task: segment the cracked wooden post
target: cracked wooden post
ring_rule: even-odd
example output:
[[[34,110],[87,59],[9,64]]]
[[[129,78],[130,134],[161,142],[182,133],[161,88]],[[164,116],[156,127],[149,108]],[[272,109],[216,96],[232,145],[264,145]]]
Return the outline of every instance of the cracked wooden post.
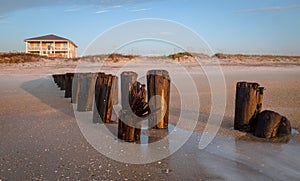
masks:
[[[71,98],[72,96],[72,85],[74,73],[66,73],[65,78],[65,98]]]
[[[238,82],[236,86],[236,93],[235,108],[234,125],[234,129],[237,130],[245,132],[253,132],[256,125],[256,116],[260,113],[262,109],[263,93],[264,88],[259,85],[258,83]]]
[[[98,76],[95,87],[95,106],[93,120],[94,123],[98,123],[102,122],[105,123],[109,123],[111,122],[112,112],[113,105],[118,103],[118,100],[115,100],[117,96],[117,81],[118,81],[117,77],[110,74],[108,75],[103,74],[105,73],[99,73]]]
[[[134,127],[127,125],[133,122],[132,118],[133,119],[132,111],[129,104],[129,96],[130,87],[136,82],[137,78],[137,73],[129,71],[127,72],[122,72],[121,77],[121,101],[122,109],[119,114],[118,129],[118,138],[122,140],[129,141],[134,141]]]
[[[117,121],[116,117],[116,113],[113,110],[113,105],[119,104],[118,103],[118,77],[113,75],[108,75],[111,77],[111,81],[109,89],[109,94],[107,94],[108,102],[106,114],[106,122],[111,122],[112,120],[113,114],[115,118],[115,121]]]
[[[121,93],[122,103],[122,109],[119,114],[118,134],[118,138],[130,142],[139,141],[141,132],[141,123],[142,119],[150,114],[150,109],[146,100],[146,90],[144,85],[136,81],[137,77],[137,74],[133,72],[123,72],[121,75],[121,89],[122,95]]]
[[[139,141],[140,139],[142,125],[141,125],[143,118],[147,117],[150,113],[150,109],[148,104],[146,100],[146,94],[147,94],[146,90],[146,86],[137,81],[130,87],[129,96],[129,102],[131,109],[133,117],[132,117],[130,125],[133,125],[134,129],[134,133],[130,133],[128,136],[130,137],[128,139],[134,138],[134,141]]]
[[[77,107],[77,111],[83,112],[88,111],[92,111],[93,101],[95,88],[95,84],[97,75],[96,73],[82,73],[78,75],[78,84],[80,85],[79,87],[78,96]]]
[[[148,102],[152,111],[155,111],[155,113],[152,113],[150,118],[149,121],[149,127],[151,127],[159,129],[164,129],[168,128],[169,109],[170,93],[170,79],[168,71],[164,70],[149,70],[147,73],[147,84],[148,98]]]

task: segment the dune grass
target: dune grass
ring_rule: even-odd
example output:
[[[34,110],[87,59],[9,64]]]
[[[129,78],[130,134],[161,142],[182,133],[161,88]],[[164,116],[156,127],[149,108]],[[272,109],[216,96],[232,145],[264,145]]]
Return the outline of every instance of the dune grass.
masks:
[[[169,55],[168,54],[168,58],[170,58],[174,60],[177,59],[184,57],[194,57],[191,53],[187,52],[180,52],[178,53],[173,54]]]
[[[76,61],[81,60],[86,61],[90,60],[101,61],[101,60],[108,61],[117,62],[125,60],[129,61],[136,58],[141,57],[138,55],[126,55],[115,53],[108,55],[92,55],[88,56],[69,59],[65,58],[49,57],[31,54],[23,53],[0,53],[0,63],[9,63],[13,64],[18,63],[26,63],[33,62],[57,60],[68,61]],[[266,55],[255,55],[235,54],[231,54],[217,53],[212,57],[218,58],[225,61],[228,60],[237,60],[241,62],[247,62],[251,61],[256,62],[289,62],[300,63],[300,56],[288,56]],[[163,57],[171,59],[178,60],[184,58],[199,56],[208,57],[207,55],[201,54],[197,54],[186,52],[181,52],[173,54]]]
[[[0,53],[0,63],[12,64],[21,63],[38,62],[44,60],[67,60],[76,61],[79,59],[77,58],[71,58],[73,59],[54,57],[49,57],[32,54],[26,53]]]
[[[276,55],[256,55],[238,54],[230,54],[218,53],[213,56],[220,59],[236,59],[240,61],[251,60],[259,62],[266,61],[272,61],[274,62],[285,61],[300,62],[300,56],[294,56]]]

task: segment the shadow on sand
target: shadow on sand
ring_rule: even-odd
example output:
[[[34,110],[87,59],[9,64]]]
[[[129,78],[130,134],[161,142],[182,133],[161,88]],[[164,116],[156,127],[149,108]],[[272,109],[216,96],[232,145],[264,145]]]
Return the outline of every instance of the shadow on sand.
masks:
[[[27,81],[29,82],[24,82],[20,87],[24,90],[40,100],[43,103],[63,113],[72,117],[74,117],[74,113],[72,108],[71,99],[69,98],[64,98],[64,91],[61,91],[55,84],[51,76],[47,77],[41,78],[35,80]]]

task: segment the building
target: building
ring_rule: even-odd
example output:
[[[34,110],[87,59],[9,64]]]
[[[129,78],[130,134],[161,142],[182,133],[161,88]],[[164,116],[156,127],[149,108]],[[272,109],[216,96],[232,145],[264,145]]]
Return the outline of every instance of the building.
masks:
[[[54,35],[50,34],[52,35],[49,35],[37,37],[26,39],[24,41],[26,44],[26,53],[30,53],[35,54],[52,57],[54,57],[75,58],[77,55],[76,50],[77,46],[75,43],[68,39]]]

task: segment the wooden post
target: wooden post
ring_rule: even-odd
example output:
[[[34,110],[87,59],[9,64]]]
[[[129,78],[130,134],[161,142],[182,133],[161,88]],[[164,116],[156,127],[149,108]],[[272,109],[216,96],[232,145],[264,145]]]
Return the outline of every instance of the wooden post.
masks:
[[[105,123],[110,123],[111,121],[113,106],[113,105],[115,102],[116,101],[112,99],[114,99],[113,96],[117,96],[116,95],[114,91],[115,87],[112,86],[116,86],[114,82],[116,80],[116,76],[109,74],[108,77],[107,90],[105,96],[106,94],[105,100],[106,98],[106,104],[104,112],[103,117],[105,121]]]
[[[256,124],[256,118],[257,114],[261,112],[262,106],[263,92],[264,88],[263,87],[259,87],[259,85],[260,84],[256,83],[238,82],[236,86],[236,93],[235,110],[234,125],[234,129],[237,130],[245,132],[253,132]]]
[[[150,109],[146,101],[146,94],[145,85],[143,85],[138,82],[136,82],[137,74],[133,72],[123,72],[121,75],[121,83],[122,87],[121,88],[122,92],[121,96],[122,100],[122,109],[119,114],[118,133],[118,138],[129,142],[140,141],[141,127],[140,121],[141,122],[143,118],[150,114]]]
[[[130,111],[126,110],[121,110],[119,114],[118,129],[118,138],[126,141],[131,142],[135,141],[134,136],[134,132],[135,128],[127,125],[132,124],[133,120],[133,116]]]
[[[133,83],[136,82],[137,78],[137,73],[129,71],[127,72],[122,72],[121,77],[121,99],[122,109],[125,110],[129,110],[131,109],[129,103],[129,90]]]
[[[91,111],[92,109],[94,94],[95,89],[95,85],[97,74],[93,73],[84,73],[77,75],[79,76],[78,79],[80,87],[79,90],[78,94],[77,111],[83,112],[87,111]]]
[[[140,140],[141,128],[142,127],[141,122],[145,116],[146,118],[150,113],[150,109],[148,104],[146,101],[146,96],[147,94],[145,85],[140,83],[141,82],[135,82],[131,87],[129,93],[129,101],[131,109],[134,115],[134,117],[129,121],[131,121],[130,124],[134,126],[134,133],[130,132],[130,138],[134,137],[134,141],[138,141]],[[133,137],[132,135],[133,133]]]
[[[57,75],[53,75],[54,81],[57,85],[60,89],[61,88],[63,83],[63,78],[62,77],[66,75],[64,74],[55,74]]]
[[[57,74],[53,74],[52,76],[55,83],[58,84],[58,75]]]
[[[65,78],[65,98],[71,98],[72,96],[72,85],[74,73],[66,73]]]
[[[100,110],[98,108],[100,103],[99,98],[100,93],[102,84],[103,84],[103,76],[105,76],[105,74],[101,72],[99,72],[97,77],[95,85],[95,97],[93,113],[93,123],[99,123],[101,122],[100,113],[99,115]]]
[[[117,85],[118,87],[117,79],[118,81],[117,77],[110,74],[108,75],[103,74],[105,73],[99,73],[98,76],[95,87],[95,106],[93,120],[94,123],[99,123],[101,122],[106,123],[110,123],[111,121],[112,111],[113,105],[118,103],[118,100],[113,100],[118,98],[114,98],[117,97],[118,92],[115,92],[118,90]]]
[[[61,90],[65,90],[65,74],[61,74],[60,77],[60,88]]]
[[[259,114],[262,110],[263,95],[264,87],[259,87],[258,90],[258,101],[257,108]]]
[[[118,96],[119,98],[118,93],[118,89],[119,91],[118,86],[118,78],[117,76],[113,76],[112,83],[111,93],[112,105],[117,105],[118,103]]]
[[[151,70],[147,72],[147,80],[148,100],[149,104],[152,97],[153,99],[153,96],[161,96],[161,99],[155,99],[150,106],[151,110],[157,112],[152,114],[149,120],[149,127],[153,127],[158,129],[167,128],[168,128],[169,107],[170,95],[170,80],[169,73],[165,70]],[[158,110],[160,111],[155,111]]]
[[[291,133],[291,125],[289,120],[285,117],[276,112],[268,110],[266,110],[262,112],[257,116],[257,126],[254,132],[254,135],[258,137],[265,138],[274,138],[279,136],[283,136],[290,135]]]
[[[103,83],[100,87],[99,103],[99,107],[98,108],[100,116],[102,120],[102,122],[107,123],[109,123],[110,122],[112,107],[108,107],[110,106],[109,103],[111,103],[110,94],[111,87],[112,83],[112,75],[107,75],[103,76]],[[108,113],[109,112],[111,113]]]
[[[72,92],[71,103],[77,104],[78,100],[78,96],[80,88],[80,84],[79,77],[80,73],[75,73],[73,78],[72,85]]]
[[[119,101],[118,98],[119,97],[118,94],[118,89],[119,91],[118,84],[119,86],[118,82],[118,78],[117,76],[113,76],[112,79],[112,84],[111,91],[110,95],[111,105],[109,109],[111,115],[109,116],[111,120],[116,122],[118,121],[117,117],[117,113],[113,110],[113,105],[117,105]]]
[[[132,112],[129,103],[129,91],[131,86],[136,82],[137,78],[137,73],[129,71],[127,72],[122,72],[121,77],[121,99],[122,109],[119,114],[118,129],[118,138],[127,141],[134,141],[134,139],[129,139],[133,137],[134,137],[134,128],[130,126],[128,126],[129,123],[132,123],[132,119],[133,115],[131,115]]]

